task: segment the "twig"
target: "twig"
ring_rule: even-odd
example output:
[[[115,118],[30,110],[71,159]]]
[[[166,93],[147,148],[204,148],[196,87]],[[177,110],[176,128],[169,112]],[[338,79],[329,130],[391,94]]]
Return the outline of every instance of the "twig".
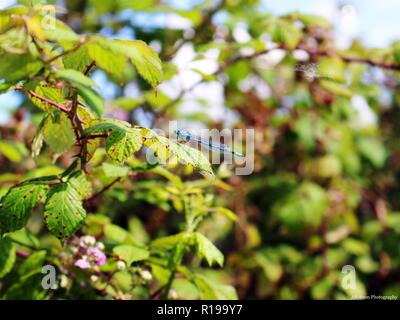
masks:
[[[92,68],[94,68],[96,66],[96,62],[94,61],[92,61],[86,68],[84,72],[84,73],[86,76],[91,72]]]
[[[92,201],[111,188],[113,185],[121,180],[121,177],[119,177],[115,179],[98,192],[92,195],[90,198],[86,199],[87,202],[91,202]]]
[[[300,44],[297,48],[305,51],[311,55],[322,56],[333,56],[337,57],[346,62],[361,63],[367,64],[374,67],[378,67],[383,69],[396,71],[400,71],[400,65],[395,65],[387,63],[375,61],[371,60],[373,59],[366,58],[346,56],[342,55],[337,52],[333,50],[325,50],[309,48],[306,46],[302,44]]]
[[[64,105],[57,103],[52,100],[43,97],[32,90],[26,90],[22,87],[18,87],[14,89],[17,91],[24,91],[28,93],[29,95],[42,101],[60,110],[61,112],[68,113],[70,110],[65,107]]]
[[[78,99],[78,94],[74,93],[72,100],[72,105],[71,109],[69,113],[69,117],[75,133],[78,144],[81,148],[79,155],[81,162],[81,168],[86,174],[87,172],[86,166],[87,160],[87,140],[81,138],[85,136],[85,134],[84,129],[77,115]]]
[[[323,50],[308,48],[301,44],[294,49],[300,49],[307,52],[311,55],[322,56],[335,56],[341,59],[346,62],[352,63],[362,63],[388,70],[400,71],[400,65],[396,65],[380,62],[374,61],[370,59],[366,58],[353,57],[347,56],[343,56],[332,50]],[[226,68],[235,64],[241,61],[247,60],[251,60],[255,58],[268,53],[273,50],[279,49],[288,50],[286,46],[282,45],[275,48],[262,50],[249,55],[238,55],[228,60],[223,64],[220,65],[218,69],[214,72],[209,75],[214,76],[222,73]],[[203,78],[202,80],[194,84],[190,87],[182,90],[175,99],[171,101],[161,110],[156,114],[159,116],[163,116],[166,112],[183,98],[185,94],[191,91],[198,85],[206,81]]]
[[[78,45],[68,50],[66,50],[59,54],[53,57],[48,60],[44,61],[46,64],[50,64],[60,58],[70,53],[74,52],[80,48],[85,41],[85,39],[81,39],[78,43]]]

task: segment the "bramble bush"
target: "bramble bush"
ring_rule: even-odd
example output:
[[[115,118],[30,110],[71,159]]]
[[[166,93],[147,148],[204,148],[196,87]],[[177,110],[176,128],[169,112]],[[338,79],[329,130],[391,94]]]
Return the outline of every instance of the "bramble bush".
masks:
[[[386,48],[370,49],[355,40],[346,51],[335,48],[331,24],[322,17],[297,12],[277,17],[261,11],[258,0],[206,2],[187,10],[179,10],[168,4],[153,0],[67,1],[63,9],[41,0],[22,1],[0,12],[0,93],[17,94],[25,98],[8,123],[0,128],[0,297],[4,299],[303,299],[343,299],[370,294],[399,295],[400,237],[400,204],[397,199],[400,149],[396,136],[399,105],[400,42]],[[214,165],[197,149],[162,136],[154,127],[165,127],[169,120],[184,119],[221,130],[227,124],[210,117],[210,102],[202,97],[192,97],[200,107],[198,112],[187,114],[180,108],[194,90],[218,83],[223,90],[225,113],[234,115],[234,128],[255,129],[254,172],[248,176],[234,175],[235,165]],[[207,61],[216,53],[218,66],[210,73],[195,67],[190,69],[200,80],[173,96],[163,84],[172,83],[184,70],[179,70],[175,57],[185,48],[194,49],[193,63]],[[130,15],[143,14],[147,18],[161,13],[182,17],[191,23],[184,29],[135,22]],[[104,76],[115,92],[113,99],[105,99],[95,82],[95,74]],[[343,286],[342,267],[346,265],[355,266],[356,287]],[[377,121],[363,123],[353,105],[358,100],[364,103]],[[56,267],[56,282],[46,287],[42,268],[47,265]],[[238,41],[234,30],[245,23],[247,39]],[[119,36],[128,30],[136,41]],[[140,125],[143,115],[151,119],[149,125]],[[159,162],[148,161],[150,153],[158,157]],[[215,22],[218,14],[226,16],[223,22]],[[125,94],[134,88],[135,96]]]

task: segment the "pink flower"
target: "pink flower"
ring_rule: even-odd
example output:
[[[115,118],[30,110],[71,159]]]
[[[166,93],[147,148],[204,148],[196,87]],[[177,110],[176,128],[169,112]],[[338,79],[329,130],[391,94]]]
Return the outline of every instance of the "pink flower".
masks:
[[[87,269],[91,267],[89,261],[88,261],[84,259],[79,259],[75,262],[75,266],[76,266],[82,269]]]
[[[87,252],[90,257],[96,264],[96,265],[100,266],[104,264],[105,264],[106,259],[106,255],[98,248],[96,247],[92,248],[89,248]]]

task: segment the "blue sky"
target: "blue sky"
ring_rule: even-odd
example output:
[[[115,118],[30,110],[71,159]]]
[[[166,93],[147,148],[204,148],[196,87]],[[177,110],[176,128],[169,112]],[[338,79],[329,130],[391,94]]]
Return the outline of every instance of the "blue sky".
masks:
[[[276,1],[264,0],[261,8],[276,14],[284,14],[296,10],[307,13],[311,13],[323,15],[333,22],[336,27],[336,38],[343,40],[340,42],[346,44],[352,38],[360,38],[367,46],[376,47],[386,46],[396,39],[400,39],[400,0],[301,0],[282,0]],[[17,107],[22,102],[22,96],[14,92],[0,95],[0,124],[8,121],[9,117],[9,111]],[[102,74],[96,74],[96,79],[105,98],[111,98],[110,90],[102,90],[109,87]],[[199,3],[198,0],[185,2],[180,0],[172,0],[168,2],[179,4],[180,9],[187,9],[185,4],[190,3]],[[0,0],[0,10],[15,3],[15,0]],[[164,20],[157,15],[157,23]],[[338,10],[338,5],[344,6],[342,10]]]

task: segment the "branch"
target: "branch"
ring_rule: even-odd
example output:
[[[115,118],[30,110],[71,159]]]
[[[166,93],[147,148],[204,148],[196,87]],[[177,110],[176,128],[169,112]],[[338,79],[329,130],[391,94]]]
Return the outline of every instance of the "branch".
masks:
[[[96,62],[94,61],[92,61],[86,68],[84,72],[85,73],[83,74],[87,76],[96,65]]]
[[[92,201],[101,195],[108,190],[115,184],[121,180],[121,177],[119,177],[115,179],[110,183],[104,187],[98,192],[94,194],[89,198],[84,201],[90,202]]]
[[[382,62],[373,61],[373,60],[366,58],[343,56],[336,52],[332,50],[323,50],[308,48],[301,44],[294,49],[300,49],[307,52],[308,54],[318,56],[334,56],[338,57],[344,61],[350,63],[362,63],[388,70],[400,71],[400,65],[395,65]],[[228,67],[237,63],[241,61],[247,60],[251,60],[265,54],[277,49],[289,50],[284,44],[275,48],[262,50],[248,55],[238,55],[228,60],[218,68],[215,72],[210,74],[210,76],[221,74]],[[172,107],[182,99],[185,94],[191,91],[198,85],[206,81],[203,78],[202,80],[194,84],[190,87],[182,90],[175,99],[169,102],[157,115],[162,117],[166,113],[168,109]]]
[[[86,40],[85,38],[81,38],[78,43],[78,45],[68,50],[66,50],[59,54],[53,57],[48,60],[44,61],[46,64],[50,64],[63,56],[76,51],[77,50],[84,44]]]
[[[400,71],[400,65],[395,65],[387,63],[382,62],[374,61],[373,60],[368,58],[354,57],[341,55],[335,51],[333,50],[325,50],[309,48],[302,44],[300,44],[297,48],[305,51],[309,54],[311,55],[322,56],[333,56],[337,57],[346,62],[352,63],[362,63],[367,64],[374,67],[378,67],[383,69],[396,71]]]
[[[71,110],[68,109],[63,105],[55,102],[38,94],[32,90],[26,90],[22,87],[18,87],[14,89],[17,91],[24,91],[33,97],[56,108],[62,112],[67,113]]]
[[[87,141],[86,139],[82,139],[85,135],[84,129],[80,120],[77,114],[78,100],[78,94],[74,93],[72,100],[72,106],[70,111],[68,114],[70,120],[74,130],[78,144],[81,148],[80,152],[78,155],[80,159],[81,163],[81,168],[86,174],[87,172],[86,166],[87,160]]]

